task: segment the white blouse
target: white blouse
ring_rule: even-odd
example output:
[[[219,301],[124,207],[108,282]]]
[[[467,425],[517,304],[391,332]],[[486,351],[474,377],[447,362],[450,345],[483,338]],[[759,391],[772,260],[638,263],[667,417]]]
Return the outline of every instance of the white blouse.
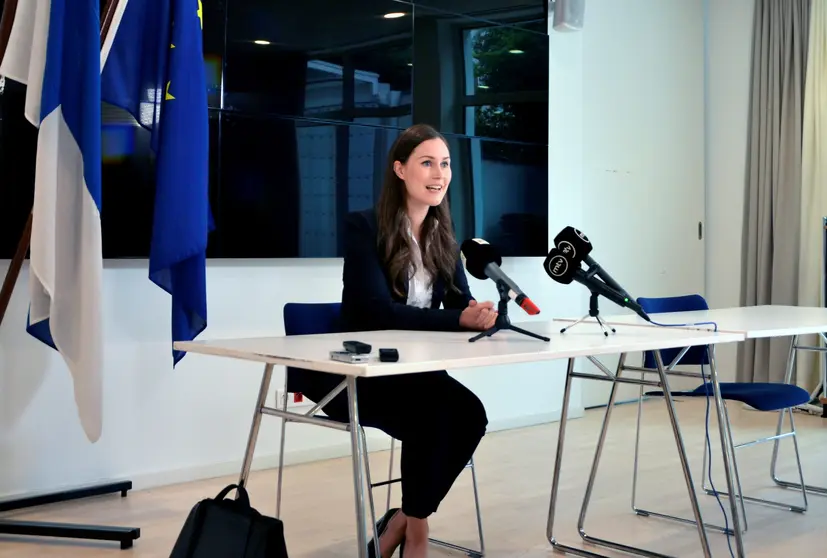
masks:
[[[409,274],[407,305],[414,306],[420,308],[430,308],[432,300],[432,278],[422,264],[421,251],[420,246],[409,229],[409,233],[413,241],[412,257],[416,271]]]

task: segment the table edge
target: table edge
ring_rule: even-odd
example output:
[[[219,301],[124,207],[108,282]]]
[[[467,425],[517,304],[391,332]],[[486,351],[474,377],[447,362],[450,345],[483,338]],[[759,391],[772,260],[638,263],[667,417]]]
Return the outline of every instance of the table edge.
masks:
[[[626,349],[613,347],[609,350],[595,350],[591,347],[557,353],[550,352],[509,354],[458,358],[454,360],[384,363],[375,361],[367,363],[350,364],[331,360],[319,361],[308,361],[212,346],[203,341],[174,342],[174,348],[188,353],[222,357],[237,360],[284,366],[347,376],[362,377],[372,377],[418,373],[446,369],[463,369],[514,364],[525,364],[535,362],[547,362],[571,359],[660,350],[687,346],[686,342],[677,341],[674,346],[663,347],[661,343],[638,343]],[[746,339],[743,334],[738,332],[716,332],[708,331],[710,335],[691,340],[689,344],[693,346],[742,342]]]

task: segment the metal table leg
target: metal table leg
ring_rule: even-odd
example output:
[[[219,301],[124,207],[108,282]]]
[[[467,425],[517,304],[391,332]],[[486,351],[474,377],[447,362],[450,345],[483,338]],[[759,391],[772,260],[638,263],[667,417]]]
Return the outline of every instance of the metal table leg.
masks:
[[[367,522],[365,504],[366,498],[364,480],[367,470],[367,447],[363,431],[360,427],[355,377],[350,376],[320,402],[304,415],[287,411],[285,403],[281,409],[265,407],[265,403],[271,381],[274,364],[265,365],[238,484],[242,486],[246,486],[250,472],[254,452],[263,414],[279,417],[283,420],[280,463],[277,491],[277,516],[280,515],[280,508],[284,443],[284,424],[288,421],[311,424],[350,432],[351,437],[357,526],[357,540],[359,548],[358,554],[359,558],[368,558]],[[313,416],[315,412],[326,404],[345,387],[347,388],[350,420],[346,423]],[[376,556],[379,556],[379,543],[377,535],[375,512],[371,494],[370,501],[370,518],[373,529]]]
[[[557,500],[559,488],[559,482],[565,438],[567,421],[567,414],[569,407],[575,359],[571,358],[568,362],[562,406],[560,423],[558,431],[558,438],[556,452],[555,463],[553,471],[549,512],[547,522],[547,538],[555,550],[561,550],[565,551],[567,547],[558,542],[554,534],[554,524]],[[595,554],[588,553],[580,555],[591,556],[600,556]]]
[[[735,494],[735,484],[733,480],[734,448],[730,446],[730,426],[728,422],[718,379],[714,345],[710,345],[708,349],[711,380],[713,387],[720,438],[721,442],[727,488],[728,494]],[[733,524],[733,528],[736,545],[736,558],[743,558],[745,553],[737,499],[738,498],[729,498]]]
[[[352,376],[347,376],[347,390],[349,407],[351,443],[352,447],[353,479],[354,483],[358,554],[359,558],[367,558],[369,542],[367,536],[367,530],[365,504],[366,499],[363,467],[365,467],[367,449],[362,439],[359,418],[356,378]],[[376,528],[376,521],[371,507],[371,520],[373,527],[376,556],[380,556],[378,534]]]
[[[668,558],[666,555],[586,535],[584,528],[585,517],[594,483],[616,395],[618,383],[638,383],[637,381],[619,377],[627,356],[623,353],[616,372],[594,459],[578,524],[578,530],[585,541],[617,550],[650,558]],[[556,540],[553,531],[554,519],[565,436],[568,409],[570,401],[571,382],[574,377],[587,377],[573,372],[574,361],[570,359],[567,373],[563,401],[563,405],[552,485],[550,508],[547,529],[547,536],[555,550],[590,558],[607,558],[605,555],[562,544]],[[706,558],[711,557],[711,552],[699,505],[686,454],[664,368],[659,352],[655,352],[661,386],[664,392],[671,423],[683,469],[689,495],[695,517],[703,551]],[[641,386],[653,383],[640,380]],[[606,381],[608,379],[595,376],[594,379]]]
[[[262,418],[262,410],[264,407],[267,394],[268,393],[274,367],[274,364],[266,364],[264,370],[252,422],[241,470],[238,483],[239,486],[245,487],[251,470],[252,461]]]

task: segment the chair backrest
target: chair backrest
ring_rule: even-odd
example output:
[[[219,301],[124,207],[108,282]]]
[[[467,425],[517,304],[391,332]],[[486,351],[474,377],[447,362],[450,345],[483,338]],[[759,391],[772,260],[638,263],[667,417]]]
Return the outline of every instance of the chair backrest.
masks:
[[[653,298],[640,297],[636,300],[647,314],[681,312],[708,310],[708,305],[703,296],[696,294],[678,296]],[[709,361],[706,346],[697,346],[689,349],[678,364],[683,365],[707,365]],[[664,366],[668,366],[675,357],[679,354],[682,349],[668,349],[661,351],[661,354]],[[644,353],[643,367],[656,369],[654,354],[650,351]]]
[[[283,310],[283,318],[286,336],[337,333],[341,331],[340,309],[342,305],[338,302],[333,303],[286,303]],[[291,393],[301,393],[306,381],[313,377],[315,382],[324,384],[336,381],[334,376],[293,367],[286,367],[286,390]],[[335,383],[328,388],[328,392],[335,387]]]
[[[340,315],[341,303],[288,303],[284,305],[283,316],[286,335],[302,335],[315,334],[336,333],[340,331]]]

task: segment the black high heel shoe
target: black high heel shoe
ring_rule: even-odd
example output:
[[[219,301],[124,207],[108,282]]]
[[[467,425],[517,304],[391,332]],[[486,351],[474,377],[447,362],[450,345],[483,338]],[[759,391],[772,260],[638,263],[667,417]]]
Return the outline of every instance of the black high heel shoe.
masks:
[[[384,533],[393,517],[400,511],[399,508],[393,508],[388,510],[384,516],[377,522],[376,527],[377,536],[381,537]],[[368,549],[368,554],[369,558],[381,558],[376,556],[376,550],[375,539],[371,539]],[[404,537],[399,547],[399,554],[400,558],[403,556],[405,542]]]

